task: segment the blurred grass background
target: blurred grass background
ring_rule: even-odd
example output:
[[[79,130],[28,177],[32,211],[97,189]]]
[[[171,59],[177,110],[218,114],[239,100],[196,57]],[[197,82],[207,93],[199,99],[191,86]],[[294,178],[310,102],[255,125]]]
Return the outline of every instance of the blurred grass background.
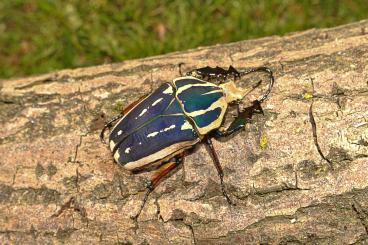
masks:
[[[278,0],[258,1],[196,0],[164,0],[160,1],[130,0],[121,1],[95,0],[84,1],[70,0],[0,0],[0,78],[16,77],[47,72],[53,70],[122,61],[128,59],[143,57],[219,43],[223,43],[270,35],[281,35],[288,32],[302,30],[314,27],[329,27],[368,18],[368,0]]]

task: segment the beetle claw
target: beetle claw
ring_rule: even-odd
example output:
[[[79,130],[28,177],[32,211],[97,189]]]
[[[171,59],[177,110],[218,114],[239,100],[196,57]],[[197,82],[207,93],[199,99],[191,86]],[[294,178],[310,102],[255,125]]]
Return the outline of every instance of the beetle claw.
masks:
[[[99,136],[102,143],[107,144],[104,138],[104,136],[107,126],[107,125],[106,123],[100,134],[100,136]]]
[[[104,135],[107,128],[111,129],[110,128],[112,127],[113,123],[119,119],[124,115],[120,114],[118,115],[113,117],[112,119],[105,123],[105,124],[102,130],[101,131],[100,135],[100,139],[102,143],[106,144],[106,142],[104,138]]]
[[[232,201],[226,192],[224,188],[223,190],[223,194],[228,204],[228,205],[232,206],[236,206],[236,203]]]

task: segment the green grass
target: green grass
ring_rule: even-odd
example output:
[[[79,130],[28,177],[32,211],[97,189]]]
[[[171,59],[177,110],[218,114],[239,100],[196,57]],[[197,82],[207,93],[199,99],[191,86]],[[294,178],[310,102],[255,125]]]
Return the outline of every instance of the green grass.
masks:
[[[229,42],[270,35],[281,35],[288,32],[302,30],[314,27],[329,27],[368,18],[368,7],[367,0],[290,0],[246,1],[210,0],[205,1],[195,0],[158,1],[132,0],[118,1],[96,0],[83,1],[71,0],[0,0],[0,78],[15,77],[41,73],[59,69],[93,65],[149,56],[206,45]]]

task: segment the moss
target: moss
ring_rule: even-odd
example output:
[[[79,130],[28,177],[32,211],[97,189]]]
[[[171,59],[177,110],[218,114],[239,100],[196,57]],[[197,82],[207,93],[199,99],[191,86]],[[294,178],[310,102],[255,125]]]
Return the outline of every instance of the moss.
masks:
[[[71,190],[77,187],[77,177],[78,176],[74,175],[69,177],[64,177],[62,181],[65,188]],[[93,176],[92,174],[88,175],[83,175],[79,174],[78,181],[78,183],[81,183],[90,178]]]
[[[56,237],[59,241],[64,242],[70,238],[70,236],[77,230],[74,228],[68,228],[64,229],[58,229],[56,233]]]
[[[186,215],[182,210],[178,209],[174,209],[172,212],[171,220],[185,220],[183,219],[187,216]]]
[[[315,178],[316,177],[319,175],[321,167],[317,165],[314,161],[310,160],[302,160],[304,161],[300,161],[297,165],[297,170],[300,174],[300,177],[303,179]]]
[[[92,195],[93,195],[95,199],[106,199],[110,196],[112,192],[112,188],[111,184],[101,183],[97,185],[96,185],[92,191]]]
[[[341,167],[347,166],[353,159],[346,150],[342,148],[332,147],[331,147],[327,156],[325,156],[335,164]]]
[[[123,102],[121,101],[117,101],[119,102],[116,102],[114,106],[114,110],[120,113],[121,112],[123,111],[124,107],[125,107]]]
[[[46,205],[50,203],[58,203],[60,200],[60,196],[61,194],[57,191],[43,186],[40,188],[28,188],[16,190],[16,195],[14,195],[14,201],[23,202],[29,204],[44,204]]]
[[[35,173],[38,179],[40,177],[44,174],[45,174],[45,170],[41,164],[39,163],[38,162],[35,169]]]
[[[352,159],[346,150],[342,148],[331,147],[328,156],[328,158],[332,160],[333,161],[339,162],[346,161],[352,161]]]
[[[335,96],[337,96],[344,95],[345,91],[345,90],[338,86],[336,82],[334,82],[331,90],[331,94]]]
[[[0,203],[5,203],[9,202],[9,201],[11,198],[12,194],[14,190],[11,186],[6,185],[2,184],[0,184]]]
[[[57,173],[57,169],[56,166],[51,163],[47,166],[47,174],[50,178]]]
[[[37,204],[42,204],[46,205],[52,203],[59,203],[61,194],[57,191],[43,186],[40,188],[24,188],[14,189],[13,187],[5,185],[0,185],[0,202],[4,203],[8,203]]]
[[[64,177],[62,181],[64,186],[68,189],[71,189],[69,190],[76,188],[77,184],[76,186],[77,177],[76,176],[73,176],[69,177]]]

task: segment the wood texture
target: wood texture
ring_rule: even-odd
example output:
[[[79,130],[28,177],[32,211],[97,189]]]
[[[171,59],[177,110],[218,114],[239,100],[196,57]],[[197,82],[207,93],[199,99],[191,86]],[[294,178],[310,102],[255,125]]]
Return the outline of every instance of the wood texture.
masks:
[[[277,36],[203,48],[109,65],[60,71],[39,76],[1,81],[0,102],[0,243],[23,244],[209,244],[368,244],[368,20],[330,29],[315,29],[281,37]],[[238,206],[229,207],[221,193],[218,176],[204,145],[199,145],[193,153],[185,159],[185,164],[158,187],[150,197],[138,221],[130,219],[138,210],[145,190],[144,182],[152,173],[132,175],[115,164],[108,148],[99,141],[98,136],[104,122],[130,103],[163,83],[178,76],[178,65],[184,61],[183,70],[209,65],[226,67],[232,65],[237,68],[268,66],[275,71],[276,82],[270,98],[263,104],[266,116],[258,116],[241,132],[223,141],[213,141],[225,173],[226,188]],[[312,100],[317,139],[322,153],[331,165],[317,152],[309,112]],[[249,99],[256,98],[256,92]]]

